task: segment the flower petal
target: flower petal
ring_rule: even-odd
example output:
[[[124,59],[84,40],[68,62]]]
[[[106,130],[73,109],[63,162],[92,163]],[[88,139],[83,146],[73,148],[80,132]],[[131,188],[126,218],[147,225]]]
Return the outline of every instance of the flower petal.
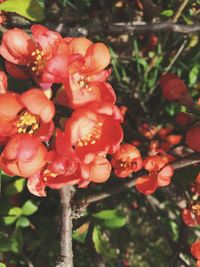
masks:
[[[29,112],[35,115],[39,115],[43,121],[45,123],[49,123],[52,119],[55,113],[55,109],[54,105],[41,90],[36,88],[32,88],[24,93],[20,96],[20,100]]]
[[[136,189],[140,192],[147,195],[154,193],[158,186],[157,180],[157,176],[155,175],[147,175],[149,176],[144,176],[137,179],[136,182]]]
[[[27,185],[28,189],[32,194],[40,197],[44,197],[46,196],[45,185],[40,178],[40,173],[35,174],[37,175],[31,176],[28,180]]]
[[[41,25],[37,24],[31,27],[31,29],[34,39],[38,46],[42,48],[43,51],[47,57],[51,57],[56,50],[57,47],[60,41],[62,41],[62,38],[60,34],[56,32],[52,31],[51,31],[47,28]]]
[[[162,187],[165,186],[169,185],[171,181],[171,177],[173,176],[173,168],[169,165],[165,167],[158,173],[157,179],[158,181],[158,186]]]
[[[88,49],[86,53],[85,58],[86,63],[85,64],[85,68],[83,71],[83,72],[85,75],[90,74],[96,74],[102,71],[109,65],[110,61],[110,54],[109,50],[106,46],[105,44],[101,43],[94,43],[96,44],[92,44]]]
[[[36,47],[32,39],[23,30],[15,28],[15,29],[8,30],[8,31],[4,33],[2,40],[2,42],[0,48],[0,52],[1,56],[5,58],[7,60],[13,63],[21,65],[28,65],[31,63],[32,59],[32,53],[36,48]]]

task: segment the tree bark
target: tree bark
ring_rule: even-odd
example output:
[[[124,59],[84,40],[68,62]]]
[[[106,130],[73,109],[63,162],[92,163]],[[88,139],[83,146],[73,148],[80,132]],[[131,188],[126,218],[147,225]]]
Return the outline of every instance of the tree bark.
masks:
[[[71,206],[71,201],[72,193],[70,187],[71,186],[66,186],[60,189],[61,213],[61,235],[60,250],[60,254],[56,267],[73,267],[73,259],[72,240],[72,224],[71,211],[72,213]]]

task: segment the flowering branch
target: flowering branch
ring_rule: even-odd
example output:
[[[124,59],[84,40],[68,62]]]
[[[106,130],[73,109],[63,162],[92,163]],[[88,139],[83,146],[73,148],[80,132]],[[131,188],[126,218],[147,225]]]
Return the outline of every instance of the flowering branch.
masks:
[[[122,183],[117,183],[116,185],[112,185],[111,187],[106,186],[106,188],[104,188],[98,193],[97,193],[82,197],[78,200],[75,200],[74,203],[77,203],[73,206],[77,209],[77,205],[80,206],[86,206],[92,203],[99,201],[126,190],[135,186],[136,181],[136,177],[137,178],[143,175],[145,171],[141,171],[136,173],[135,173],[131,179],[129,179]],[[173,168],[175,170],[183,168],[192,165],[200,163],[200,153],[194,153],[190,155],[178,160],[173,162],[170,164]]]

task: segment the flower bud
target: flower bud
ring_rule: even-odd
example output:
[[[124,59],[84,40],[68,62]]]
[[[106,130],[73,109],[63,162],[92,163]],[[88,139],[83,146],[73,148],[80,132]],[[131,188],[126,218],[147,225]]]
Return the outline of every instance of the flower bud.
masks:
[[[197,152],[200,152],[200,141],[199,143],[200,135],[200,124],[196,124],[196,125],[189,129],[186,135],[186,142],[188,146],[189,147],[193,150]]]
[[[173,74],[169,73],[164,75],[160,78],[160,87],[161,85],[163,95],[167,100],[172,101],[179,101],[180,99],[181,98],[187,94],[187,88],[183,81],[177,76]]]

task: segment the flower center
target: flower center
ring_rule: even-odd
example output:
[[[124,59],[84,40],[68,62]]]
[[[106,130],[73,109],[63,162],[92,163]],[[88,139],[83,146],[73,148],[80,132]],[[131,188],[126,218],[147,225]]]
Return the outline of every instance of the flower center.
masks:
[[[36,49],[33,53],[32,51],[32,55],[35,59],[33,63],[32,70],[36,75],[37,76],[39,76],[42,72],[45,66],[45,61],[46,63],[44,52],[38,49]]]
[[[137,164],[136,162],[132,162],[128,160],[125,161],[121,160],[120,159],[120,164],[119,162],[120,167],[125,169],[134,168],[138,165]]]
[[[90,76],[84,77],[86,76],[81,76],[78,81],[78,85],[79,84],[81,88],[84,88],[88,90],[89,92],[92,91],[92,88],[88,86],[90,85],[87,83],[89,83],[91,79]]]
[[[92,145],[96,143],[99,138],[100,138],[102,130],[103,122],[98,122],[92,129],[84,138],[80,139],[78,139],[77,144],[78,148],[79,147],[87,146],[88,144],[92,144]]]
[[[197,204],[192,206],[192,211],[195,215],[200,216],[200,204]]]
[[[46,169],[43,173],[44,176],[43,177],[44,182],[47,182],[48,180],[48,178],[54,178],[58,175],[52,172],[48,169]]]
[[[25,133],[32,134],[39,128],[39,124],[36,117],[33,115],[27,112],[24,112],[19,118],[18,122],[17,123],[18,133]]]

